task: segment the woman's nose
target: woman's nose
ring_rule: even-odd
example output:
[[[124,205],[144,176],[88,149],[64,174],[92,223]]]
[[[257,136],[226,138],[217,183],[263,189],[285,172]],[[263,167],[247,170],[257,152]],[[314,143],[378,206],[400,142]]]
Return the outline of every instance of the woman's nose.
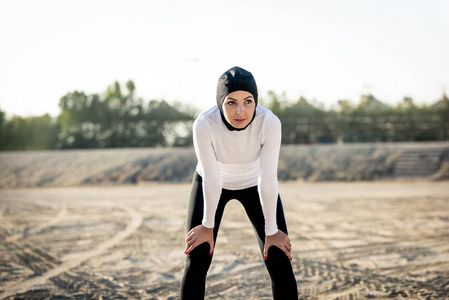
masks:
[[[242,105],[238,105],[237,108],[237,114],[240,114],[244,112],[244,106]]]

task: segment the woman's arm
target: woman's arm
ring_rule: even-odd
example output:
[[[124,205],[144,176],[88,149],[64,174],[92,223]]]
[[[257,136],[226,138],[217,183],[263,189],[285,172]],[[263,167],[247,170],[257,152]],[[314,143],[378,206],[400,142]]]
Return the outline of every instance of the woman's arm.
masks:
[[[281,143],[281,124],[278,118],[273,114],[264,124],[264,138],[260,156],[260,169],[258,186],[261,203],[265,219],[265,231],[266,237],[277,233],[278,231],[276,220],[276,207],[279,190],[277,174],[278,166],[279,154]]]
[[[199,119],[193,124],[193,138],[195,151],[198,161],[203,172],[202,176],[203,178],[204,211],[202,224],[208,228],[214,228],[215,215],[222,188],[223,182],[215,153],[213,147],[211,130],[207,121]]]
[[[271,246],[275,246],[282,250],[291,261],[292,259],[291,255],[292,247],[289,237],[285,233],[278,229],[276,219],[277,201],[279,192],[277,174],[279,155],[281,143],[281,124],[278,118],[274,114],[264,126],[265,138],[262,147],[260,157],[259,192],[263,211],[265,219],[265,232],[264,259],[267,260],[268,250]]]
[[[188,254],[198,246],[203,243],[206,242],[210,244],[210,254],[212,255],[214,248],[214,244],[213,231],[215,219],[215,215],[222,188],[222,180],[212,143],[212,136],[207,121],[199,119],[194,122],[193,127],[193,138],[195,151],[200,167],[202,171],[203,183],[204,209],[203,215],[202,224],[191,229],[186,236],[186,246],[184,254]]]

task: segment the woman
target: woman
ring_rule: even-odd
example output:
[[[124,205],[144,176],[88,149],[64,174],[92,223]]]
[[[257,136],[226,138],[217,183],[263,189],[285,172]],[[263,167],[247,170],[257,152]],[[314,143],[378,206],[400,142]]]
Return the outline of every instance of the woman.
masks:
[[[290,260],[292,247],[288,235],[282,206],[278,192],[277,169],[281,138],[281,125],[279,120],[270,110],[257,105],[258,96],[256,83],[251,73],[239,67],[233,67],[224,73],[219,79],[217,87],[217,105],[201,114],[194,123],[193,128],[194,145],[198,163],[194,177],[187,218],[187,229],[185,254],[187,255],[186,266],[181,288],[181,299],[189,300],[204,299],[206,277],[211,261],[219,227],[225,206],[229,200],[236,199],[241,202],[253,226],[266,266],[271,277],[273,295],[274,299],[297,299],[297,287]]]

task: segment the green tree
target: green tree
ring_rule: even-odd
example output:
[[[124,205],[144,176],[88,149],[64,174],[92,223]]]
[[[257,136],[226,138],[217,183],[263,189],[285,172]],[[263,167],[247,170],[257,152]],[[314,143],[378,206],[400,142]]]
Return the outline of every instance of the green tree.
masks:
[[[40,150],[51,149],[56,146],[56,136],[58,129],[55,121],[47,114],[42,116],[32,117],[26,117],[14,116],[9,120],[3,120],[0,137],[1,141],[1,150]]]
[[[10,142],[11,136],[11,128],[10,124],[6,119],[6,114],[0,108],[0,150],[5,150]]]
[[[179,108],[175,108],[164,101],[152,100],[145,106],[143,100],[134,98],[135,84],[130,80],[126,84],[127,94],[123,93],[120,84],[116,82],[108,87],[104,96],[96,95],[88,95],[78,92],[69,93],[60,99],[61,115],[57,118],[61,128],[59,136],[61,148],[134,147],[171,146],[176,139],[176,144],[181,144],[180,140],[176,135],[176,130],[180,126],[173,126],[177,123],[192,121],[193,117],[189,112],[182,112]]]

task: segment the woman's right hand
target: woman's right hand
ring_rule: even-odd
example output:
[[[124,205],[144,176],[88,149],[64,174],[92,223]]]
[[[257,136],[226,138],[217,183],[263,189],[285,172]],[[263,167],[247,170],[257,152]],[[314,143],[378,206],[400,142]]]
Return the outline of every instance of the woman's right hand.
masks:
[[[210,245],[210,255],[212,255],[214,249],[213,228],[208,228],[203,225],[198,225],[190,230],[187,234],[186,237],[186,247],[184,253],[184,254],[188,254],[194,249],[198,246],[207,241]]]

